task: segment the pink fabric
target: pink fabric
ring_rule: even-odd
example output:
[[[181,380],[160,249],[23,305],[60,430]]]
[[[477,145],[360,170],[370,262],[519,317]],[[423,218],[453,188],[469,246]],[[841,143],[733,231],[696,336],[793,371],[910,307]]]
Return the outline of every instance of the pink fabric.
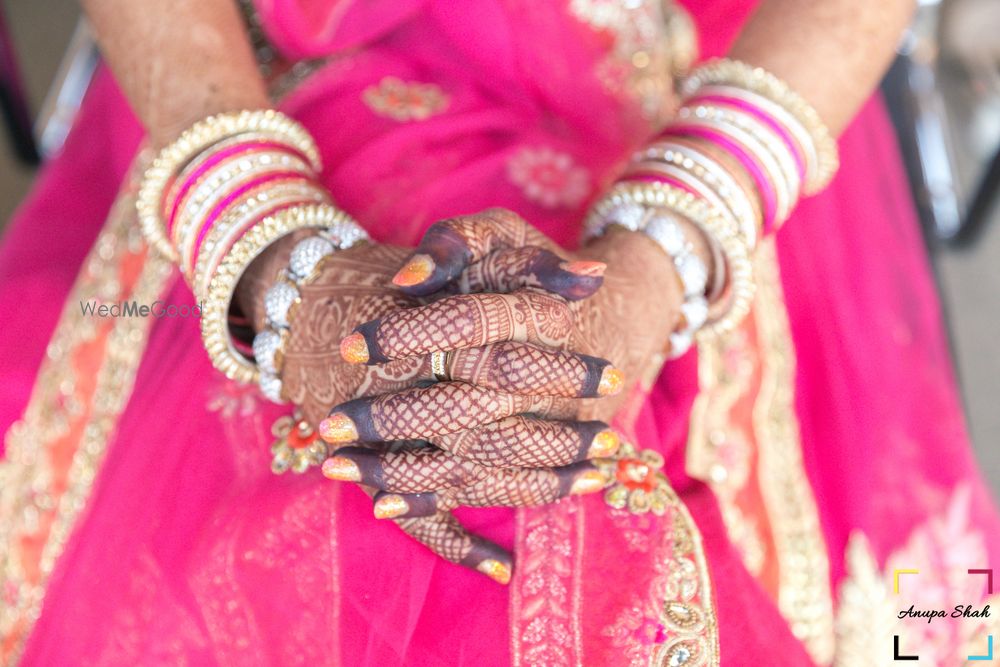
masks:
[[[511,662],[510,591],[429,554],[390,524],[371,519],[370,501],[355,487],[326,483],[314,475],[276,477],[268,469],[269,424],[285,411],[221,381],[202,352],[197,328],[183,320],[163,320],[155,326],[129,403],[78,528],[59,561],[22,664],[146,664],[499,665]],[[563,3],[509,0],[336,2],[269,0],[258,3],[272,39],[292,57],[339,55],[284,105],[316,135],[327,170],[323,177],[337,199],[380,240],[411,244],[434,219],[497,205],[512,207],[565,245],[575,243],[586,202],[549,209],[527,198],[507,174],[507,160],[525,150],[549,147],[585,166],[591,197],[613,180],[619,167],[651,133],[632,102],[611,96],[594,72],[604,45],[581,24],[568,20]],[[969,450],[945,346],[936,298],[884,114],[876,102],[865,109],[842,141],[844,168],[827,193],[804,203],[779,235],[783,276],[799,359],[797,405],[808,467],[829,545],[834,581],[843,577],[842,556],[849,531],[863,528],[882,559],[961,482],[972,485],[972,518],[992,536],[999,526]],[[1,252],[0,348],[19,352],[0,357],[4,427],[24,406],[49,331],[87,246],[102,222],[140,132],[120,96],[103,72],[91,90],[64,154],[52,163],[16,219]],[[636,426],[640,444],[665,454],[668,475],[699,524],[715,586],[724,665],[766,664],[809,665],[806,654],[731,546],[712,493],[683,473],[688,413],[698,385],[693,353],[668,365],[640,410]],[[575,516],[586,524],[582,664],[606,664],[614,652],[602,625],[630,604],[637,580],[647,581],[656,556],[628,552],[616,539],[600,497],[574,503]],[[438,84],[451,99],[445,113],[415,124],[372,114],[361,94],[385,76]],[[722,53],[750,4],[706,1],[692,5],[707,55]],[[510,547],[518,527],[510,510],[462,511],[469,528]],[[192,303],[190,291],[176,278],[164,301]]]

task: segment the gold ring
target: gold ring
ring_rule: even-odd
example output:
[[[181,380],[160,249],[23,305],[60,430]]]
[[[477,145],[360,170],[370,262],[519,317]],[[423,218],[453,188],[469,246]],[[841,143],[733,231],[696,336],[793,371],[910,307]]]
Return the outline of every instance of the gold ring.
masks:
[[[446,353],[442,351],[433,351],[430,356],[431,370],[434,377],[438,382],[445,382],[450,380],[447,372],[446,363]]]

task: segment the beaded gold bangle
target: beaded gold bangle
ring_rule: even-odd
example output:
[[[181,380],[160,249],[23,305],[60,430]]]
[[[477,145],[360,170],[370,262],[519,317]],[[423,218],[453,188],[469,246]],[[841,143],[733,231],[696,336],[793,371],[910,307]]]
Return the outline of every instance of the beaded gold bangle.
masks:
[[[331,204],[325,191],[308,181],[280,181],[263,186],[260,190],[248,192],[244,199],[235,202],[224,217],[219,219],[208,232],[196,249],[196,254],[192,256],[193,264],[189,265],[191,286],[194,292],[200,296],[204,295],[216,270],[233,244],[253,226],[270,215],[296,205],[319,204]]]
[[[142,230],[150,244],[175,262],[180,259],[169,238],[164,226],[163,216],[164,194],[170,182],[184,167],[201,153],[218,142],[243,133],[253,133],[266,135],[290,146],[308,158],[314,172],[321,171],[321,162],[317,147],[307,131],[292,119],[274,110],[248,110],[212,116],[196,123],[187,130],[174,142],[162,150],[145,173],[138,195],[136,205]]]
[[[174,247],[183,270],[191,271],[191,256],[198,241],[198,237],[203,225],[216,224],[216,220],[209,220],[211,213],[244,185],[251,184],[256,180],[282,172],[288,177],[295,177],[312,182],[315,177],[310,168],[297,158],[276,151],[256,153],[239,159],[235,163],[209,173],[179,203],[179,209],[170,231]]]
[[[259,383],[261,372],[254,362],[241,354],[235,347],[228,331],[227,317],[235,288],[248,265],[268,246],[280,238],[298,229],[310,228],[335,230],[332,234],[336,238],[364,235],[357,224],[350,216],[328,204],[299,205],[283,210],[262,220],[235,242],[225,255],[212,277],[205,294],[201,323],[203,341],[214,367],[232,380],[245,383]]]
[[[724,311],[713,315],[697,333],[699,338],[709,335],[723,335],[733,330],[750,310],[755,290],[749,246],[737,227],[702,200],[687,192],[665,183],[653,182],[624,181],[615,184],[611,189],[591,210],[586,222],[586,228],[594,235],[600,235],[614,217],[614,209],[636,204],[644,208],[663,208],[683,216],[702,230],[711,241],[718,244],[725,259],[727,279],[727,297]]]
[[[724,207],[739,224],[751,248],[755,245],[762,219],[759,203],[752,190],[745,189],[731,172],[717,157],[706,152],[705,147],[694,144],[688,139],[683,137],[670,137],[651,144],[637,154],[633,159],[633,163],[643,160],[656,160],[684,170],[714,192],[717,197],[722,200]]]
[[[703,86],[709,84],[719,84],[733,86],[759,95],[787,111],[805,130],[815,148],[817,159],[816,169],[807,175],[804,191],[808,195],[818,192],[829,183],[839,166],[839,160],[836,142],[816,110],[803,98],[779,78],[762,68],[732,59],[713,59],[696,68],[680,85],[681,96],[691,97]]]

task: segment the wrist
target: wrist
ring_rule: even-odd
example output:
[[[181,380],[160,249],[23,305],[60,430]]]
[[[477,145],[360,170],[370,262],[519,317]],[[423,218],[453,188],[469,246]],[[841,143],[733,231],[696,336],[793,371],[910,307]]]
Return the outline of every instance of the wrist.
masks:
[[[264,300],[266,292],[275,282],[284,268],[288,266],[292,250],[298,241],[315,233],[314,229],[299,229],[279,239],[267,248],[248,266],[237,285],[233,300],[234,308],[237,315],[242,316],[254,333],[261,331],[265,325],[265,313]]]
[[[591,240],[583,251],[585,255],[606,263],[605,283],[613,288],[615,283],[642,286],[642,294],[635,294],[633,298],[654,295],[668,305],[676,305],[683,301],[684,291],[678,272],[671,259],[657,242],[644,233],[615,226],[608,229],[606,233]]]

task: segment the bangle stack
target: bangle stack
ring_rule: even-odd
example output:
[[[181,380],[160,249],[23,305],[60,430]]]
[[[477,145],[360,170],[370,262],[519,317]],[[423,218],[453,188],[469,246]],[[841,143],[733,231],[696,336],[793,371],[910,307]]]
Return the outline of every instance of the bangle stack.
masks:
[[[733,330],[749,310],[754,292],[751,258],[759,239],[777,229],[788,218],[802,194],[815,194],[829,182],[838,167],[836,144],[814,109],[790,88],[767,71],[733,60],[713,60],[694,70],[681,87],[684,101],[675,120],[646,147],[636,153],[622,176],[606,196],[594,206],[587,220],[587,235],[601,235],[610,223],[648,234],[661,245],[677,267],[686,290],[681,327],[671,336],[671,355],[676,356],[686,350],[695,333],[721,334]],[[692,226],[704,235],[713,251],[715,275],[704,283],[704,291],[694,294],[681,266],[692,264],[690,245],[683,235]]]
[[[241,382],[260,382],[262,377],[258,363],[239,352],[229,332],[228,317],[234,291],[247,266],[271,244],[286,235],[303,228],[324,229],[334,247],[345,247],[364,237],[364,232],[344,213],[334,207],[325,189],[317,182],[321,164],[317,148],[307,131],[293,120],[274,110],[225,113],[197,122],[158,155],[144,177],[137,202],[140,221],[149,244],[176,261],[198,299],[205,304],[202,319],[202,338],[214,366],[229,378]],[[277,396],[273,390],[274,382],[268,382],[270,396]]]

